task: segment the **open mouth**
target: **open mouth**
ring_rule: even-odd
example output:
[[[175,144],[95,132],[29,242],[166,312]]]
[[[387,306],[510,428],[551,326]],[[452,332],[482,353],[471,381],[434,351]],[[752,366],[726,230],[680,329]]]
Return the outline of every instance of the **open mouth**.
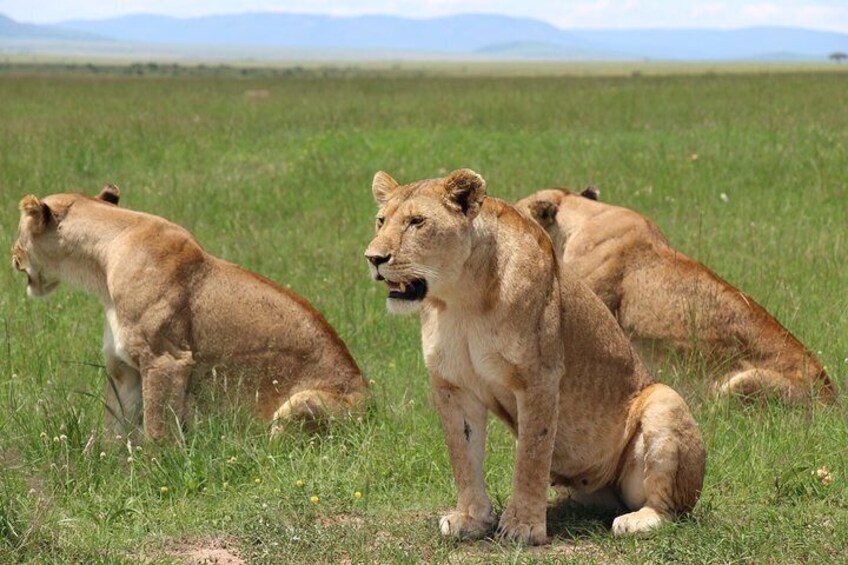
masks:
[[[423,279],[417,279],[407,282],[397,282],[386,280],[385,281],[389,289],[388,297],[392,299],[414,301],[422,300],[425,296],[427,292],[427,282]]]

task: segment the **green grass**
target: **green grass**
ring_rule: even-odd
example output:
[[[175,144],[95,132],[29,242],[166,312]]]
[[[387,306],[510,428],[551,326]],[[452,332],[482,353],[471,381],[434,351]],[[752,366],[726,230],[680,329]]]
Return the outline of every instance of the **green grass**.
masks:
[[[193,545],[224,545],[251,562],[475,561],[760,562],[820,562],[843,558],[848,541],[848,412],[844,404],[826,409],[745,406],[711,400],[697,374],[669,378],[690,403],[705,435],[709,457],[705,490],[693,516],[646,539],[612,539],[609,518],[566,508],[551,513],[552,546],[535,550],[489,542],[455,543],[438,535],[437,517],[454,503],[455,491],[437,417],[430,406],[417,319],[391,317],[385,312],[383,288],[369,280],[362,253],[371,236],[374,211],[369,185],[375,170],[384,169],[403,182],[469,166],[487,177],[491,194],[512,200],[546,186],[597,184],[605,201],[627,205],[655,218],[673,243],[758,299],[822,359],[842,390],[848,365],[848,239],[848,118],[844,73],[782,73],[596,77],[565,76],[499,77],[363,73],[328,76],[307,72],[279,77],[132,77],[96,74],[7,73],[0,75],[0,233],[12,244],[20,196],[77,190],[95,194],[104,183],[118,183],[124,206],[164,216],[191,229],[209,251],[285,284],[311,301],[336,328],[373,384],[375,408],[365,420],[341,425],[323,438],[296,433],[270,444],[263,426],[231,411],[204,412],[179,446],[127,445],[101,440],[103,373],[101,362],[102,315],[96,299],[64,286],[46,301],[26,300],[23,279],[7,267],[0,274],[0,562],[110,563],[169,559]],[[490,493],[500,509],[509,498],[514,443],[502,425],[493,421],[486,470]],[[833,485],[823,486],[810,473],[824,464],[834,475]],[[244,95],[266,89],[266,98]]]

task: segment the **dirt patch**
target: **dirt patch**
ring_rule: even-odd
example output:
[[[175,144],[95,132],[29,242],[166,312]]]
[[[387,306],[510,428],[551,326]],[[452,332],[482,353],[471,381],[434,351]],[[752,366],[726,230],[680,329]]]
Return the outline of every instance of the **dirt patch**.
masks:
[[[596,544],[582,541],[578,542],[554,540],[552,544],[532,547],[521,547],[521,554],[523,559],[547,561],[555,561],[559,559],[576,559],[586,562],[606,562],[606,555]],[[498,556],[503,556],[509,547],[491,540],[482,540],[475,542],[463,542],[448,556],[448,563],[454,564],[467,563],[490,563]]]
[[[271,92],[266,89],[257,89],[253,90],[248,90],[244,91],[244,96],[245,98],[254,100],[267,98],[271,96]]]
[[[244,565],[245,562],[237,556],[225,549],[199,548],[177,555],[185,565]]]
[[[238,555],[237,549],[233,543],[223,539],[208,539],[204,540],[184,540],[177,543],[167,549],[167,554],[185,565],[244,565],[245,563]]]
[[[365,524],[365,520],[361,517],[353,514],[342,513],[334,515],[318,517],[315,522],[322,527],[345,526],[351,526],[356,528],[360,528]]]

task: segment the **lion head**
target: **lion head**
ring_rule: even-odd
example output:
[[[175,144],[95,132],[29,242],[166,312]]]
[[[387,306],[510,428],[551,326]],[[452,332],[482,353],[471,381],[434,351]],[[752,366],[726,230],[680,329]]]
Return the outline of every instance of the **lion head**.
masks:
[[[19,206],[21,213],[18,230],[17,238],[12,247],[12,268],[27,274],[27,294],[31,297],[44,297],[51,293],[58,285],[60,281],[59,271],[63,259],[67,253],[66,246],[67,242],[61,231],[62,221],[78,198],[90,198],[79,194],[57,194],[40,199],[30,194],[21,199]],[[116,185],[107,185],[96,198],[109,203],[117,205],[120,193]]]
[[[379,208],[376,218],[376,234],[365,253],[373,279],[385,282],[388,288],[387,308],[390,312],[399,314],[415,312],[427,296],[439,297],[451,292],[451,286],[459,283],[463,267],[471,253],[471,239],[469,235],[486,193],[486,183],[480,175],[468,169],[459,169],[442,178],[424,180],[401,186],[387,173],[380,171],[374,177],[372,191]]]

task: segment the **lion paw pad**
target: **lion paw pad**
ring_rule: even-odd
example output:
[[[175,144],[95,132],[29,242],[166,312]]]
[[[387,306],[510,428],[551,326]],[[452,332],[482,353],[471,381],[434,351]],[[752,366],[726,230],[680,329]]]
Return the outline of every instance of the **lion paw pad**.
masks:
[[[476,538],[483,537],[490,532],[494,523],[494,516],[491,514],[482,518],[476,518],[465,512],[457,511],[448,512],[440,518],[439,525],[442,535],[450,537],[465,538]]]
[[[498,528],[498,537],[505,540],[514,541],[530,545],[541,545],[547,543],[546,526],[544,521],[536,523],[522,522],[515,520],[506,520],[502,519]]]

